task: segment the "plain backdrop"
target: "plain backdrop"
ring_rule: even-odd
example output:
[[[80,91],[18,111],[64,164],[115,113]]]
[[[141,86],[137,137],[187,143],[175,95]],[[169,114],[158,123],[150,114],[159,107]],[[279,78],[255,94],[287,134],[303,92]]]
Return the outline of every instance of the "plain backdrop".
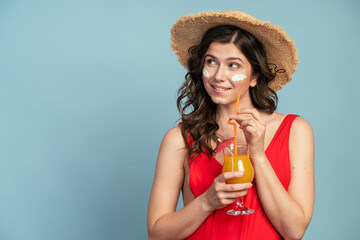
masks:
[[[185,71],[170,48],[170,30],[174,22],[183,15],[205,11],[242,10],[260,19],[284,28],[295,41],[300,61],[292,81],[279,91],[279,112],[299,114],[308,120],[314,129],[315,143],[316,198],[313,219],[303,239],[359,239],[360,191],[359,127],[360,109],[359,105],[360,3],[355,0],[298,1],[262,0],[251,1],[235,0],[222,1],[214,0],[151,1],[81,0],[50,1],[46,0],[19,1],[0,0],[0,240],[84,240],[147,239],[146,224],[147,204],[153,178],[158,150],[163,136],[168,129],[176,125],[179,117],[176,107],[176,92],[184,78]]]

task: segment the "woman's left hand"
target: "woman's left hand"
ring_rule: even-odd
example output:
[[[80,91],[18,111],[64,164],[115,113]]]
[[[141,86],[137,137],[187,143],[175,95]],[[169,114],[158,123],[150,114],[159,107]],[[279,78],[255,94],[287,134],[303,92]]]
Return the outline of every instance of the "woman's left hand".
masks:
[[[266,126],[265,121],[261,117],[259,112],[255,109],[242,109],[238,110],[238,115],[230,115],[230,118],[238,123],[241,129],[244,131],[245,137],[249,147],[249,155],[251,159],[257,159],[265,154],[264,147],[264,142]]]

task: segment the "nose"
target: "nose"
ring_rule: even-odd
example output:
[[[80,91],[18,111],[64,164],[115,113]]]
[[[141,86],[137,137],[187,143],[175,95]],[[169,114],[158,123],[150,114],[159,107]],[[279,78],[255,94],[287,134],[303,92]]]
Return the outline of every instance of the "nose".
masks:
[[[220,82],[222,82],[226,80],[226,68],[222,65],[220,65],[215,75],[215,79]]]

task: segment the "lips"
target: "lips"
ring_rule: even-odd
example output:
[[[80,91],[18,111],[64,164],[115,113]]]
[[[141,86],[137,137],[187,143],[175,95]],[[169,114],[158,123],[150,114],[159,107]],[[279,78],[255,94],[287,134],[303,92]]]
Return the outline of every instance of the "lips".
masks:
[[[213,89],[214,89],[218,91],[226,91],[231,89],[232,88],[228,88],[220,86],[211,85]]]

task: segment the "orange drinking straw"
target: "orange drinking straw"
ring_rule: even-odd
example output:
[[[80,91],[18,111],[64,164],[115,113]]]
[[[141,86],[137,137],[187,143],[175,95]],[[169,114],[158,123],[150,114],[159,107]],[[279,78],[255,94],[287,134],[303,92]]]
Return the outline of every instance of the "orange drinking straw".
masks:
[[[228,119],[227,123],[230,125],[233,125],[234,131],[234,148],[235,156],[239,155],[237,153],[237,128],[235,123],[231,122],[231,119]],[[240,94],[240,92],[237,97],[237,99],[234,115],[238,114],[237,113],[238,108],[239,106]]]

